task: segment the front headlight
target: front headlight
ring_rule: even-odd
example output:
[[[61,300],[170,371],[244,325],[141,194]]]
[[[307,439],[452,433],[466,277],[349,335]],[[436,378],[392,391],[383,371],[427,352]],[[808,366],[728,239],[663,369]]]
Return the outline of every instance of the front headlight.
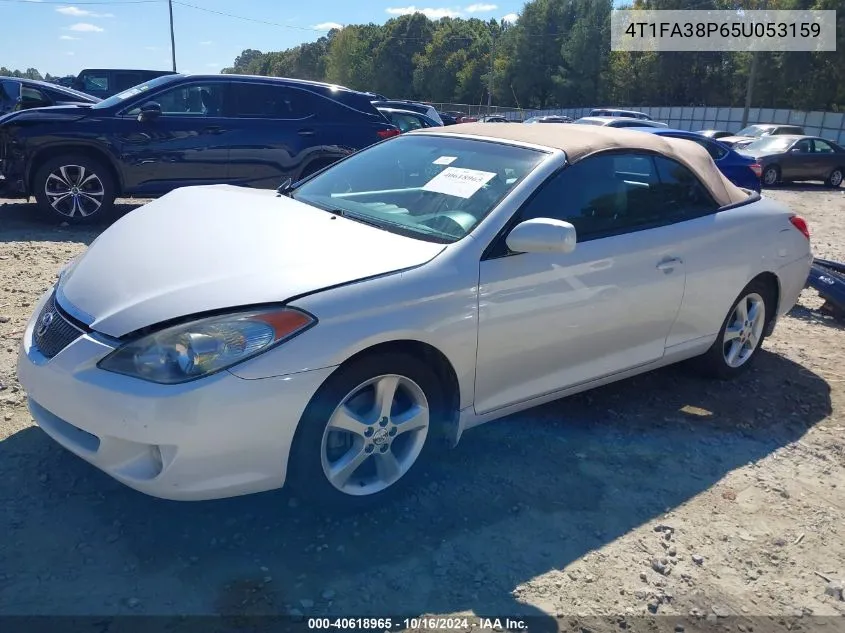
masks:
[[[293,308],[271,309],[212,317],[174,326],[148,335],[120,347],[99,362],[98,368],[161,384],[175,384],[187,382],[225,369],[257,355],[316,324],[316,318]]]

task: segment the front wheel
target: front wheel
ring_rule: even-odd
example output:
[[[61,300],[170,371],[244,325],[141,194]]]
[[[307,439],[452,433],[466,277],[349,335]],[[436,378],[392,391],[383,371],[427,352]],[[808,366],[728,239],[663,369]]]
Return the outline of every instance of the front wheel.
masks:
[[[729,311],[714,343],[704,355],[696,359],[699,369],[710,377],[724,380],[733,378],[746,370],[758,352],[765,337],[766,326],[775,308],[770,287],[759,281],[752,281],[742,292]]]
[[[443,392],[437,377],[428,366],[417,359],[403,354],[389,353],[360,359],[342,367],[328,379],[311,400],[300,422],[291,451],[289,478],[292,489],[305,502],[322,508],[351,513],[385,501],[408,485],[435,445],[436,428],[443,415]]]
[[[69,154],[50,159],[37,169],[33,182],[35,195],[40,211],[54,221],[75,224],[92,223],[107,219],[111,214],[116,196],[114,179],[110,171],[101,162],[83,155]]]

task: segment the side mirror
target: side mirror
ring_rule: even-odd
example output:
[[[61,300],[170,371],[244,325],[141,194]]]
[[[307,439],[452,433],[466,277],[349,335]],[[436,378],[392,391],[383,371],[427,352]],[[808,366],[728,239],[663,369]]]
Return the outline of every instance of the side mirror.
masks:
[[[792,153],[802,153],[803,150],[800,148],[793,148],[789,151]]]
[[[160,104],[156,102],[146,102],[140,108],[140,112],[138,115],[138,121],[143,122],[152,121],[157,119],[161,116],[162,112]]]
[[[535,218],[521,223],[512,229],[506,239],[506,244],[511,251],[522,253],[570,253],[575,249],[577,238],[576,229],[572,224],[564,221],[547,218]]]

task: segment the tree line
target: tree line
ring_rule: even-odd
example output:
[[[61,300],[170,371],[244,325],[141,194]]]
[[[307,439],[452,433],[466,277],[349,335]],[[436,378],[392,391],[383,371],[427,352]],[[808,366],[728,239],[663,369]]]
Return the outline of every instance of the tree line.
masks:
[[[347,25],[311,42],[281,51],[244,50],[224,72],[277,76],[326,81],[395,98],[407,98],[439,103],[486,104],[491,84],[493,105],[520,108],[589,107],[599,105],[660,106],[744,106],[752,54],[731,52],[610,52],[610,17],[613,0],[529,0],[514,23],[492,20],[445,18],[433,21],[419,13],[393,18],[383,24]],[[748,9],[837,10],[837,52],[807,52],[759,53],[752,107],[837,111],[845,111],[845,0],[633,0],[633,8],[673,10],[686,9],[734,9],[739,5]],[[22,71],[0,67],[0,75],[42,79],[37,69]],[[48,74],[42,78],[53,82],[59,79]]]
[[[529,0],[515,23],[444,17],[434,22],[420,13],[400,16],[381,24],[348,25],[310,43],[280,51],[244,50],[223,73],[245,73],[326,81],[395,98],[407,98],[439,103],[485,104],[491,83],[493,105],[524,108],[580,107],[603,105],[743,106],[752,55],[744,52],[610,52],[610,17],[613,0]],[[837,52],[807,52],[759,53],[752,107],[845,111],[845,0],[747,0],[740,3],[744,9],[837,9]],[[634,9],[737,9],[736,0],[633,0]]]
[[[0,66],[0,77],[12,77],[46,81],[55,83],[62,77],[50,75],[50,72],[43,76],[36,68],[29,68],[23,71],[17,69],[12,70],[4,66]]]

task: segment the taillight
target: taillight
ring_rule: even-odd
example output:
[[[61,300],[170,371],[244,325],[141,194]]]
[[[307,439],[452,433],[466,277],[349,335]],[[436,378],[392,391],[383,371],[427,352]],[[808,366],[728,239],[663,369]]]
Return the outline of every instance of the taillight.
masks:
[[[810,238],[810,233],[808,225],[806,221],[801,217],[796,215],[792,215],[789,219],[792,225],[798,230],[809,240]]]
[[[400,129],[393,127],[395,128],[382,129],[377,131],[378,136],[382,139],[386,139],[400,134]]]
[[[759,163],[755,163],[750,165],[749,166],[754,173],[759,179],[762,175],[762,167]]]

